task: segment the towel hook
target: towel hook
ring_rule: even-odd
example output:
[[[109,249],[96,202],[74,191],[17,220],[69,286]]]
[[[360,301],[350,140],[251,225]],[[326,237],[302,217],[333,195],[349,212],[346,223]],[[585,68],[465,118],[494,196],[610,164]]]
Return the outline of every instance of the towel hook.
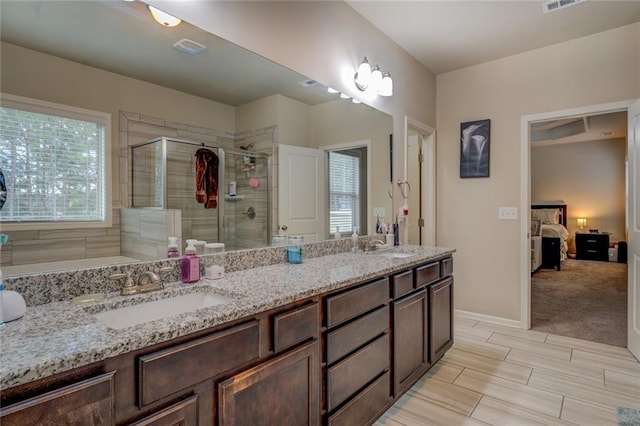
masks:
[[[397,184],[399,187],[401,195],[405,200],[409,198],[411,189],[410,187],[410,183],[407,181],[403,181],[399,180],[398,179]]]

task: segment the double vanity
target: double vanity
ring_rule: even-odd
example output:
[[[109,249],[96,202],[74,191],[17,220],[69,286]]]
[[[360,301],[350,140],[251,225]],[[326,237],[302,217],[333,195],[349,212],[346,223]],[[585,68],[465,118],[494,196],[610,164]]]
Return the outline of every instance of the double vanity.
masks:
[[[370,425],[427,371],[452,346],[453,274],[452,248],[405,246],[368,252],[351,253],[345,250],[336,254],[318,253],[317,257],[307,256],[302,264],[288,264],[282,248],[247,251],[242,255],[255,257],[252,269],[235,269],[233,257],[225,258],[226,277],[216,280],[204,279],[191,287],[170,281],[163,290],[130,296],[109,293],[104,297],[68,298],[28,307],[25,317],[0,329],[2,341],[0,375],[1,396],[0,423],[4,425],[45,424],[80,424],[293,425]],[[157,266],[166,268],[168,260]]]

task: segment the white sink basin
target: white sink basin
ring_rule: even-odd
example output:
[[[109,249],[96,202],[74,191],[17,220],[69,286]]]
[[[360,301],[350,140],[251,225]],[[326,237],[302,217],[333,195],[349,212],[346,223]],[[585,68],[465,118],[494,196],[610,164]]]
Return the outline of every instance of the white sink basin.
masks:
[[[144,302],[136,305],[108,310],[93,314],[93,316],[110,328],[115,329],[121,329],[136,325],[185,313],[208,307],[224,304],[233,301],[234,299],[216,294],[207,292],[196,292],[154,301]]]
[[[380,253],[379,256],[393,258],[404,258],[413,256],[414,255],[410,253],[394,252],[386,252],[384,253]]]

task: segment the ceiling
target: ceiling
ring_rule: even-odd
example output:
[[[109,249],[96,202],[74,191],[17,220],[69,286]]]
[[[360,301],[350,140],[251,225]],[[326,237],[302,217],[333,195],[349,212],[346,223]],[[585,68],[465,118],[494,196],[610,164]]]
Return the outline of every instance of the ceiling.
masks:
[[[416,1],[369,1],[347,0],[348,4],[435,74],[443,73],[597,33],[640,21],[640,1],[589,0],[549,13],[543,13],[543,1],[459,1],[455,0],[443,1],[420,0]]]
[[[311,85],[299,84],[309,81],[306,77],[185,22],[173,28],[164,28],[153,20],[144,3],[124,1],[57,1],[46,0],[12,1],[0,0],[0,40],[45,53],[230,105],[236,106],[272,95],[280,94],[312,105],[336,99],[336,95],[327,94],[326,87],[311,80]],[[195,55],[186,54],[173,48],[173,44],[185,38],[206,46],[202,53]]]

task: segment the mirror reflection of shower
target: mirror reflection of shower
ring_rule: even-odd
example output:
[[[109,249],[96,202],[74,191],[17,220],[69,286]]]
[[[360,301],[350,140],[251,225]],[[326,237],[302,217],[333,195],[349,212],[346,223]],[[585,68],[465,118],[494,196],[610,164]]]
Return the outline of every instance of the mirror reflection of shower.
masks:
[[[186,140],[163,137],[132,146],[132,209],[122,209],[121,220],[121,252],[139,259],[148,259],[161,257],[166,248],[168,237],[178,237],[181,254],[187,239],[193,239],[210,243],[225,243],[225,250],[234,250],[267,246],[270,234],[269,175],[269,156],[251,152],[253,144],[242,145],[238,151]],[[206,150],[208,160],[210,151],[217,161],[209,161],[206,174],[198,175],[198,168],[204,173],[196,155],[199,150]],[[215,168],[215,192],[211,181],[208,187],[202,183]],[[215,203],[202,203],[197,200],[205,196],[217,198]],[[253,208],[254,214],[247,215],[248,208]],[[230,187],[234,183],[232,192]]]

